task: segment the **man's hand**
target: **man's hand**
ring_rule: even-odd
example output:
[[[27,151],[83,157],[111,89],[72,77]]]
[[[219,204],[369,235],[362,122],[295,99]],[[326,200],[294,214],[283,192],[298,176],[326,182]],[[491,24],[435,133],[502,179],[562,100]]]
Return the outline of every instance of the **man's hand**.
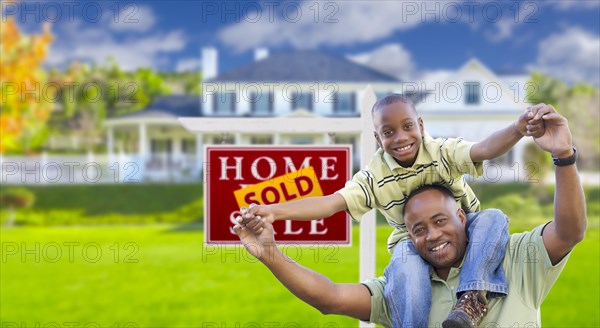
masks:
[[[233,229],[240,239],[243,245],[250,254],[263,262],[272,257],[273,252],[272,252],[275,247],[274,233],[272,224],[266,220],[257,216],[244,226],[239,224],[234,226]],[[240,218],[238,215],[238,223]]]
[[[550,105],[546,105],[542,112],[538,111],[533,119],[540,118],[544,121],[545,128],[545,132],[542,136],[534,138],[534,140],[539,147],[544,150],[552,153],[552,157],[566,157],[572,155],[572,136],[568,126],[568,122],[566,118],[562,116]]]

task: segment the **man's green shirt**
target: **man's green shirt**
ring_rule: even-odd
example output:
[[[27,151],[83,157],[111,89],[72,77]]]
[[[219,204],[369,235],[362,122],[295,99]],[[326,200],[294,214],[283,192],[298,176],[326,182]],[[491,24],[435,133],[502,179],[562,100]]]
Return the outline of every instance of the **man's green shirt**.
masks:
[[[557,265],[552,265],[542,239],[542,232],[545,225],[537,226],[533,231],[511,235],[506,247],[506,255],[502,264],[506,275],[509,291],[507,297],[495,298],[489,301],[487,313],[479,327],[541,327],[540,306],[562,271],[570,254],[566,255]],[[460,268],[452,268],[446,281],[439,278],[434,272],[431,277],[432,295],[432,304],[429,319],[429,327],[441,327],[441,323],[445,320],[456,302],[456,294],[455,290],[459,283]],[[390,311],[384,298],[385,277],[364,281],[371,293],[371,322],[379,324],[387,327],[391,327]]]

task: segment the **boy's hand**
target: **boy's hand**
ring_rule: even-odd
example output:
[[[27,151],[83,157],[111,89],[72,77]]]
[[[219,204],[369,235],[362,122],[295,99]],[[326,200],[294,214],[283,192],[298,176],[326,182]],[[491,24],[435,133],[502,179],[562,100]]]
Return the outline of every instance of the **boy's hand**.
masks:
[[[543,136],[545,132],[545,128],[544,121],[540,118],[546,114],[551,112],[548,106],[542,103],[531,107],[527,108],[522,115],[520,115],[516,122],[516,127],[520,133],[524,136],[531,136],[537,138]]]
[[[275,221],[275,217],[269,205],[262,205],[250,204],[249,209],[245,208],[240,209],[242,215],[237,218],[238,223],[243,226],[251,223],[257,216],[266,219],[269,223],[273,223]]]

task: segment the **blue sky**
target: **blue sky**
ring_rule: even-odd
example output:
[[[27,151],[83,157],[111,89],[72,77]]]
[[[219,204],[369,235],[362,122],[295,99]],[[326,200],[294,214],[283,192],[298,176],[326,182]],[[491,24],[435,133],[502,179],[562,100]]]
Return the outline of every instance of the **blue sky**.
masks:
[[[127,70],[147,65],[161,71],[192,70],[200,69],[200,48],[210,46],[219,50],[219,72],[224,71],[252,62],[254,48],[267,47],[271,53],[296,49],[317,49],[349,57],[359,62],[405,79],[457,69],[470,58],[475,57],[493,70],[503,72],[527,72],[535,68],[570,82],[586,81],[600,85],[600,0],[570,1],[500,1],[439,2],[433,1],[308,1],[265,2],[171,1],[86,1],[76,2],[50,1],[3,4],[3,16],[13,16],[26,31],[39,31],[42,22],[49,22],[56,37],[47,62],[49,66],[63,66],[73,60],[101,62],[111,55]]]

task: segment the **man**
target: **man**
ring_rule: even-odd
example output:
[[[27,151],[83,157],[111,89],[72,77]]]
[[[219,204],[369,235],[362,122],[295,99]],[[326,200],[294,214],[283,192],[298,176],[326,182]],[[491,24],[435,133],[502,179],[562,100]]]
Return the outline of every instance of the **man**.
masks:
[[[555,163],[556,190],[555,194],[554,221],[526,233],[512,235],[506,247],[506,254],[502,266],[506,274],[509,290],[507,297],[493,299],[487,306],[487,314],[479,326],[510,326],[541,325],[539,310],[542,302],[560,274],[573,247],[584,238],[586,224],[585,200],[575,164],[576,153],[566,119],[549,106],[542,118],[546,129],[545,135],[534,139],[539,148],[552,153]],[[429,316],[429,326],[439,326],[446,318],[456,301],[454,289],[457,284],[462,262],[466,256],[493,256],[493,254],[466,254],[465,213],[443,187],[423,187],[412,193],[405,205],[405,220],[410,237],[419,254],[432,265],[431,281],[433,302]],[[391,326],[389,307],[384,300],[385,279],[381,278],[367,281],[362,284],[335,284],[326,277],[299,265],[288,258],[275,247],[272,225],[264,219],[257,218],[243,226],[238,225],[233,228],[249,252],[263,262],[284,285],[298,297],[325,314],[332,313],[350,316],[362,320]],[[481,306],[481,299],[469,299],[466,308],[475,308]],[[459,326],[472,326],[471,322],[462,322]]]

